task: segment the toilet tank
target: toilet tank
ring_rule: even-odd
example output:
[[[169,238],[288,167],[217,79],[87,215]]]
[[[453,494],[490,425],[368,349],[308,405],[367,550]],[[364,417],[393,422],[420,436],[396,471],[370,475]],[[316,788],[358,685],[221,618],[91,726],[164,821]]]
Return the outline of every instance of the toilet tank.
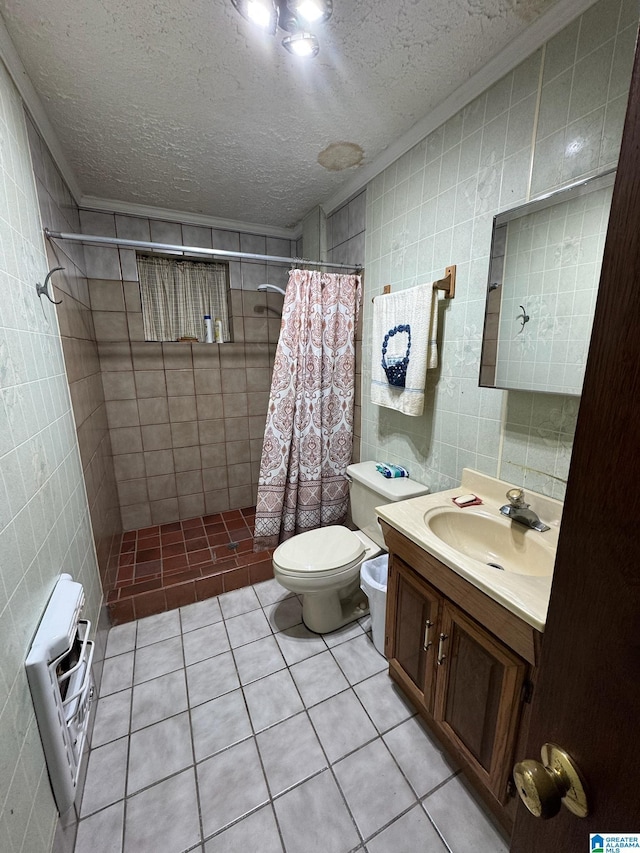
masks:
[[[382,532],[375,511],[375,507],[428,493],[428,487],[410,478],[385,478],[376,468],[376,463],[372,461],[351,464],[347,468],[347,476],[350,482],[351,517],[355,525],[382,548],[386,549]]]

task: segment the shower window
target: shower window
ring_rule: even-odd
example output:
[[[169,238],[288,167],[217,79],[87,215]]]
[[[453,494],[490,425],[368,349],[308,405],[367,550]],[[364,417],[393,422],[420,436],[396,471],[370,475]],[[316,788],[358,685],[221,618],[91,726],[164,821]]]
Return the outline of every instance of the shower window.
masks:
[[[137,254],[136,259],[139,276],[145,341],[157,341],[204,340],[204,316],[209,315],[221,325],[222,341],[231,341],[229,309],[229,285],[228,264]]]

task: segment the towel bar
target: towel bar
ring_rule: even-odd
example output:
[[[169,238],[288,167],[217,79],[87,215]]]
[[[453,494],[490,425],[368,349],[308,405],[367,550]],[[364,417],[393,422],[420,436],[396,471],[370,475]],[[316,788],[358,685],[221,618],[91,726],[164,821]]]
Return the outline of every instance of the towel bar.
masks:
[[[455,294],[456,270],[456,265],[452,265],[445,268],[445,276],[441,279],[433,282],[433,290],[443,290],[446,299],[454,298]],[[383,288],[383,293],[380,295],[385,295],[391,293],[391,286],[386,284]],[[372,297],[372,301],[373,303],[376,297]]]
[[[434,282],[432,287],[435,289],[444,291],[445,298],[454,298],[455,294],[456,269],[456,265],[452,265],[445,268],[445,274],[444,278]]]
[[[380,295],[386,295],[391,293],[391,285],[384,285],[382,294]],[[376,297],[372,297],[371,301],[373,303]]]

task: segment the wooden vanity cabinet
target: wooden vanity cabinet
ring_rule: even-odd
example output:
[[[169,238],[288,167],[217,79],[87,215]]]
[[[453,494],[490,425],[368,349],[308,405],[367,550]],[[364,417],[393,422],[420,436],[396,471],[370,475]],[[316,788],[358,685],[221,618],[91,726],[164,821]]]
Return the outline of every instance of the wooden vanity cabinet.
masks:
[[[517,721],[520,715],[524,679],[527,668],[526,663],[470,619],[456,606],[446,601],[443,608],[441,631],[443,651],[442,669],[438,677],[434,718],[446,739],[461,752],[479,777],[501,804],[508,800],[508,783],[511,773]]]
[[[525,707],[533,677],[540,637],[539,633],[383,522],[385,536],[390,552],[386,623],[385,654],[389,660],[390,674],[414,703],[425,721],[462,766],[505,828],[511,830],[515,802],[510,779],[528,717]]]
[[[442,599],[435,590],[425,583],[398,558],[390,577],[387,593],[387,621],[389,610],[389,602],[394,601],[393,657],[387,656],[397,670],[398,678],[416,704],[424,707],[432,713],[434,708],[436,663],[434,640],[439,623]]]

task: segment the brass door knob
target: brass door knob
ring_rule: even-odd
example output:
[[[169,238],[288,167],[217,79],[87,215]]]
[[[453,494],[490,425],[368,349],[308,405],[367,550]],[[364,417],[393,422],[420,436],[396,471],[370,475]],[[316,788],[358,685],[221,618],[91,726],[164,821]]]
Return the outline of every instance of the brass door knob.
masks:
[[[541,755],[542,763],[529,759],[516,763],[513,773],[514,779],[519,796],[527,808],[534,816],[546,819],[556,816],[562,804],[577,817],[586,817],[588,813],[587,799],[584,785],[578,769],[569,755],[561,748],[554,744],[547,743],[542,746]]]

